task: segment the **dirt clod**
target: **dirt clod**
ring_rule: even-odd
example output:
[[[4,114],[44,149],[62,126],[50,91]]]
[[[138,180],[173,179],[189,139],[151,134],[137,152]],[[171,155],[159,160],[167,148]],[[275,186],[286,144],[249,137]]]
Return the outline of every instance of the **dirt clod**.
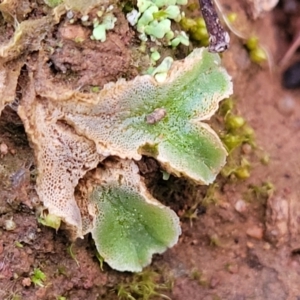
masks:
[[[247,229],[246,234],[250,237],[260,240],[263,238],[263,228],[259,226],[253,226]]]
[[[24,287],[29,287],[31,284],[31,279],[29,277],[25,277],[24,279],[23,277],[22,284]]]
[[[234,205],[236,211],[240,213],[242,213],[246,212],[247,208],[247,205],[245,201],[243,200],[239,200],[235,203],[235,207]]]
[[[288,231],[289,209],[289,204],[287,200],[284,196],[279,195],[275,195],[268,199],[268,205],[266,213],[266,236],[269,241],[278,246],[288,241]]]

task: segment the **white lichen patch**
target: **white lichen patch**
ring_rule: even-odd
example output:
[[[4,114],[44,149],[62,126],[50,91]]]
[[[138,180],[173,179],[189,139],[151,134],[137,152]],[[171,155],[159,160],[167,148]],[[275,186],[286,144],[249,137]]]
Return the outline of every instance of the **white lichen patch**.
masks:
[[[70,227],[73,237],[83,237],[81,212],[74,198],[74,190],[78,183],[79,179],[83,177],[87,171],[96,167],[101,157],[96,151],[94,143],[83,137],[76,134],[73,129],[60,120],[61,113],[49,104],[36,101],[36,93],[32,84],[27,89],[24,95],[18,112],[24,124],[27,134],[31,141],[35,153],[38,171],[38,175],[36,185],[36,190],[41,201],[51,214],[61,218]]]

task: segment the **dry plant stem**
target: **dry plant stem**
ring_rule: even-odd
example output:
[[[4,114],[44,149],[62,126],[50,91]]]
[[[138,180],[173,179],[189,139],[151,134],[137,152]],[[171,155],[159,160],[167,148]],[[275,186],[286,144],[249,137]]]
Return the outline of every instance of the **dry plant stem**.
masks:
[[[300,48],[300,33],[299,33],[294,40],[291,46],[290,46],[288,50],[280,61],[279,64],[280,67],[284,67],[291,58],[296,51],[299,46]]]
[[[228,32],[224,30],[223,26],[221,25],[220,20],[213,4],[213,0],[199,0],[199,2],[202,14],[205,21],[208,32],[210,37],[209,40],[209,51],[212,52],[217,52],[217,53],[225,51],[229,46],[230,38]]]
[[[230,22],[226,16],[226,13],[223,11],[222,6],[219,1],[220,0],[214,0],[214,3],[221,18],[224,22],[229,30],[238,37],[242,39],[246,39],[246,38],[245,34],[241,32]]]

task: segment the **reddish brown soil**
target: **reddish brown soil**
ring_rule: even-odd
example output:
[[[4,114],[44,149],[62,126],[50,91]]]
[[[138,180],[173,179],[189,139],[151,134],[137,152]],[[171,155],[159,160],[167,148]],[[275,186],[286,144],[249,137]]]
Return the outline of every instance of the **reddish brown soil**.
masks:
[[[161,283],[173,281],[173,288],[166,292],[172,300],[224,299],[228,300],[265,299],[273,300],[300,299],[300,187],[299,183],[300,167],[300,90],[288,91],[281,88],[281,71],[274,62],[271,69],[251,63],[241,40],[232,34],[231,48],[223,56],[224,63],[233,78],[237,110],[255,130],[256,141],[260,148],[246,155],[252,167],[250,179],[244,180],[231,180],[218,177],[218,187],[215,192],[215,201],[205,206],[198,205],[198,217],[191,222],[186,218],[182,218],[183,233],[178,244],[161,256],[156,256],[151,268],[162,274]],[[34,208],[39,204],[34,189],[35,171],[33,156],[21,123],[16,114],[8,106],[2,114],[0,125],[0,222],[0,299],[58,299],[59,295],[71,299],[117,299],[116,288],[121,281],[131,282],[133,275],[115,272],[106,265],[100,269],[93,243],[90,237],[75,242],[72,247],[75,260],[68,250],[71,244],[65,231],[56,231],[38,224]],[[86,84],[101,85],[120,76],[132,77],[137,70],[131,70],[128,48],[133,33],[125,25],[113,33],[107,44],[94,48],[90,45],[81,46],[72,42],[64,42],[62,48],[56,49],[50,58],[58,77],[65,78],[60,72],[75,72],[76,76],[72,83],[74,87]],[[203,198],[207,188],[194,186],[184,180],[171,178],[168,182],[162,180],[159,167],[153,159],[145,159],[140,164],[141,172],[155,196],[182,215],[199,199]],[[277,20],[284,17],[281,12],[275,10],[250,24],[249,34],[255,32],[276,62],[282,56],[288,45],[288,41],[284,40],[285,32],[278,25]],[[268,195],[251,193],[251,185],[260,186],[265,182],[273,183],[275,191]],[[35,267],[41,269],[47,277],[42,288],[29,282]],[[104,63],[103,57],[108,58],[110,54],[115,58],[116,65],[109,69]],[[73,34],[63,29],[63,23],[53,37],[57,34],[66,38]],[[271,157],[268,165],[261,164],[259,158],[266,153]],[[7,222],[11,218],[17,226],[14,230],[7,230]],[[90,62],[87,57],[94,51],[98,52]],[[92,73],[96,72],[91,83]],[[69,56],[70,50],[75,56]],[[78,34],[86,35],[84,31]]]

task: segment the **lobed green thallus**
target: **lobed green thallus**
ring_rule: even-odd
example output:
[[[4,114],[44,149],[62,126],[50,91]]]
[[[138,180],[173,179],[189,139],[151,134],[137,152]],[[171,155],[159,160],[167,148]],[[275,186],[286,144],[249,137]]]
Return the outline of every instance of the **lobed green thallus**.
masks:
[[[138,76],[130,81],[121,80],[106,85],[101,91],[93,93],[82,93],[63,87],[51,87],[51,82],[39,84],[28,100],[21,103],[19,113],[24,123],[27,133],[33,144],[38,164],[37,193],[50,215],[59,217],[72,228],[74,237],[81,237],[86,233],[91,232],[100,256],[115,270],[137,272],[150,263],[153,254],[162,252],[176,244],[181,233],[179,219],[171,209],[164,206],[151,196],[138,173],[138,169],[133,160],[140,160],[143,155],[150,156],[159,161],[165,171],[176,176],[184,176],[199,184],[208,184],[213,182],[216,176],[224,165],[227,153],[217,134],[204,121],[209,119],[216,111],[221,100],[228,97],[233,92],[230,77],[221,65],[219,56],[208,52],[206,48],[196,49],[184,60],[174,62],[164,76],[160,76],[158,81],[151,75]],[[80,200],[74,198],[74,191],[79,181],[89,170],[96,169],[98,175],[86,185],[87,191]],[[102,161],[102,168],[96,167]],[[114,157],[113,161],[105,158]],[[37,73],[38,79],[43,78]]]

